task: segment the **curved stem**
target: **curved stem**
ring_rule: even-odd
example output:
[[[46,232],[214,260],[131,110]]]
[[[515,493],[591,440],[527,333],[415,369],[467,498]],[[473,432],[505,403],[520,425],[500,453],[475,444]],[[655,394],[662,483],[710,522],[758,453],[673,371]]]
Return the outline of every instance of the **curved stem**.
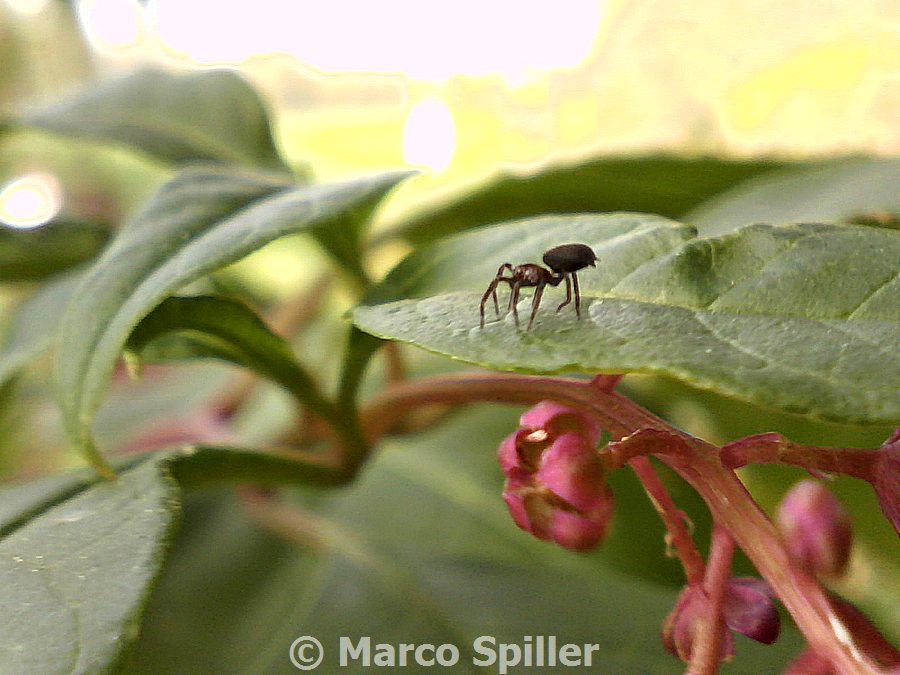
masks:
[[[413,406],[451,402],[483,402],[532,404],[547,399],[581,408],[590,414],[617,439],[641,429],[660,429],[683,441],[683,448],[660,451],[659,457],[687,480],[707,503],[715,520],[728,530],[778,596],[812,646],[843,673],[878,673],[876,666],[861,654],[831,608],[824,591],[813,576],[796,566],[784,548],[776,530],[732,470],[722,464],[717,448],[670,425],[620,394],[592,386],[589,382],[560,378],[488,373],[425,378],[390,387],[372,399],[361,415],[363,429],[369,439],[377,438]]]

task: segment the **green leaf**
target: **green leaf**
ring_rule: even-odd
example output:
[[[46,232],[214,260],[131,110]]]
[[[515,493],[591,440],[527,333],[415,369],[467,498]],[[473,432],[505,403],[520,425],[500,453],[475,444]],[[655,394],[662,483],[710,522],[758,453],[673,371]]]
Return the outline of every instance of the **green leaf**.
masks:
[[[333,408],[321,395],[314,380],[299,364],[289,343],[271,331],[265,323],[248,307],[235,301],[216,297],[168,297],[142,320],[130,335],[125,347],[126,353],[132,353],[131,359],[155,361],[203,357],[221,359],[249,369],[263,377],[278,383],[299,400],[326,417],[334,417]],[[159,338],[175,333],[181,333],[187,340],[160,342]]]
[[[0,282],[38,280],[88,261],[96,255],[108,241],[111,235],[109,228],[91,223],[59,220],[35,229],[15,229],[0,225]]]
[[[576,554],[534,539],[515,527],[500,496],[503,478],[495,460],[496,443],[516,425],[513,413],[483,406],[465,412],[435,430],[386,443],[357,481],[339,491],[300,493],[296,512],[277,504],[278,520],[265,520],[288,537],[272,535],[226,492],[207,492],[190,497],[172,560],[150,602],[138,642],[124,668],[131,675],[158,673],[215,673],[227,662],[229,671],[248,675],[295,672],[287,658],[290,644],[301,635],[317,636],[327,652],[320,672],[365,672],[363,666],[340,668],[336,659],[339,636],[371,636],[373,643],[453,643],[461,649],[460,663],[439,672],[456,673],[492,672],[472,667],[471,642],[480,635],[493,635],[501,642],[520,643],[525,635],[556,635],[559,642],[600,644],[591,668],[566,668],[564,672],[618,675],[681,673],[683,665],[664,650],[659,639],[660,625],[675,601],[676,587],[659,585],[608,568],[602,553]],[[798,631],[787,625],[777,645],[763,646],[740,639],[735,660],[722,671],[731,675],[773,672],[801,647]],[[645,556],[647,565],[668,566],[680,574],[678,563],[666,558],[661,530],[652,523],[621,520],[618,507],[609,536],[631,554]],[[638,495],[650,519],[656,517],[643,494]],[[509,672],[549,672],[553,670],[518,667]],[[407,672],[428,672],[410,663]]]
[[[128,145],[166,162],[219,161],[284,171],[285,167],[274,144],[267,113],[256,91],[233,70],[210,70],[178,75],[159,70],[145,69],[122,78],[102,83],[69,99],[27,115],[19,123],[69,135]]]
[[[659,373],[744,400],[839,421],[890,424],[900,417],[900,402],[895,391],[900,372],[896,342],[900,312],[897,272],[900,267],[900,233],[870,227],[814,224],[748,227],[722,237],[687,241],[690,229],[632,213],[593,216],[538,218],[467,233],[418,251],[400,264],[353,315],[357,326],[380,337],[404,341],[477,365],[503,370],[548,373],[572,370]],[[488,307],[489,324],[479,330],[479,297],[501,262],[536,262],[549,245],[578,240],[592,246],[600,259],[596,268],[580,272],[584,320],[577,321],[571,308],[553,314],[557,298],[550,288],[532,331],[516,330],[510,316],[493,322],[493,307]],[[527,316],[528,299],[519,308]]]
[[[115,362],[131,330],[160,302],[188,283],[237,260],[277,238],[313,228],[349,227],[348,220],[379,200],[409,173],[399,172],[334,184],[301,186],[264,174],[221,167],[188,168],[162,187],[142,212],[130,220],[89,272],[75,292],[63,317],[56,369],[65,425],[72,441],[98,463],[90,438],[90,422],[102,397]]]
[[[720,234],[750,223],[765,222],[815,221],[822,222],[853,219],[872,213],[900,211],[900,158],[847,158],[827,164],[786,168],[753,178],[715,197],[684,216],[684,220],[696,226],[703,235]]]
[[[62,313],[71,296],[77,277],[71,274],[65,274],[42,286],[16,308],[16,313],[0,348],[0,384],[5,382],[51,346],[57,332]]]
[[[148,462],[121,475],[117,480],[91,485],[69,499],[52,505],[38,516],[23,523],[0,539],[0,584],[4,589],[2,601],[5,609],[0,620],[0,671],[7,673],[109,673],[125,648],[137,635],[140,615],[151,585],[157,575],[180,509],[177,485],[158,464]],[[44,496],[52,504],[53,494]]]
[[[164,564],[181,514],[182,489],[215,483],[259,482],[265,484],[337,484],[343,479],[333,470],[302,463],[287,455],[232,449],[190,448],[164,451],[139,460],[130,459],[115,480],[98,482],[96,474],[79,470],[0,489],[0,585],[5,589],[0,601],[0,673],[114,673],[125,649],[136,639],[148,595]]]
[[[602,158],[571,166],[555,166],[533,176],[502,175],[459,197],[404,220],[396,229],[414,243],[428,242],[451,233],[481,225],[541,214],[599,211],[640,211],[678,218],[711,197],[744,180],[792,164],[776,159],[745,161],[725,160],[713,157],[650,156]]]

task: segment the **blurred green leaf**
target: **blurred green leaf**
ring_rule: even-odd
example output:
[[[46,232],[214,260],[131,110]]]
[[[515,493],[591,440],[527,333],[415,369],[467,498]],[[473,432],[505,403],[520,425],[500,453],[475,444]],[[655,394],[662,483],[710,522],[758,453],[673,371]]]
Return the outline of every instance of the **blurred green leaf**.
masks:
[[[590,216],[546,217],[465,233],[417,251],[400,264],[353,315],[357,326],[382,338],[405,341],[460,360],[496,369],[548,373],[570,370],[659,373],[750,402],[841,421],[887,425],[900,417],[896,385],[900,378],[900,361],[895,347],[900,313],[897,272],[900,267],[900,234],[892,230],[846,225],[751,226],[720,238],[687,240],[692,234],[688,228],[650,216],[611,214]],[[535,262],[550,245],[578,240],[593,247],[599,258],[598,267],[581,272],[585,320],[577,321],[571,308],[554,316],[549,298],[531,331],[516,330],[510,316],[479,329],[479,297],[501,262]]]
[[[20,304],[0,346],[0,384],[5,382],[51,346],[57,332],[62,313],[72,294],[78,278],[71,274],[66,274],[46,283]]]
[[[414,243],[428,242],[454,232],[482,225],[535,215],[600,211],[640,211],[678,218],[715,195],[744,180],[793,164],[784,160],[770,159],[740,161],[709,157],[649,156],[603,158],[572,166],[555,166],[533,176],[502,175],[455,199],[426,210],[421,210],[397,226],[397,231]]]
[[[136,637],[140,614],[151,585],[158,573],[179,513],[178,486],[157,464],[150,462],[122,474],[117,480],[91,485],[69,499],[54,505],[0,538],[0,582],[4,589],[2,618],[0,622],[0,671],[11,673],[110,673],[125,646]]]
[[[566,668],[566,672],[633,675],[637,673],[669,674],[683,672],[683,665],[664,651],[659,639],[659,627],[674,601],[676,590],[610,569],[597,554],[576,554],[534,539],[514,526],[499,495],[503,479],[495,459],[496,443],[515,425],[515,415],[482,405],[439,429],[386,444],[357,482],[337,492],[303,492],[296,497],[296,512],[277,506],[286,519],[270,522],[290,537],[290,541],[265,532],[227,493],[206,493],[189,500],[185,522],[169,565],[150,603],[140,637],[124,669],[131,674],[174,672],[200,675],[227,670],[249,674],[296,672],[287,657],[291,641],[304,634],[318,637],[326,650],[323,672],[340,672],[336,658],[338,638],[371,636],[373,643],[453,643],[461,648],[460,664],[440,670],[450,673],[485,672],[471,666],[471,643],[479,635],[494,635],[499,642],[521,643],[526,635],[556,635],[559,642],[600,644],[591,668]],[[736,660],[722,667],[725,674],[771,672],[801,645],[796,631],[788,625],[778,643],[770,648],[740,640]],[[610,536],[624,542],[643,541],[630,551],[663,565],[664,545],[658,529],[635,527],[617,511]],[[538,672],[520,668],[509,672]]]
[[[126,355],[130,352],[132,362],[177,360],[204,357],[221,359],[251,370],[261,376],[277,383],[318,413],[333,418],[332,407],[322,397],[314,380],[299,364],[289,343],[271,331],[265,323],[247,306],[229,299],[207,296],[169,297],[149,313],[133,330],[125,345]],[[161,342],[159,338],[174,333],[182,334],[182,340]]]
[[[94,463],[99,461],[91,442],[90,423],[106,388],[114,363],[133,328],[157,305],[184,285],[239,259],[279,237],[316,228],[347,227],[354,214],[364,213],[409,173],[397,172],[335,184],[300,186],[266,174],[221,167],[198,167],[187,169],[163,186],[146,207],[127,223],[75,291],[62,321],[60,347],[57,353],[56,371],[66,427],[72,441],[89,455]]]
[[[764,222],[779,223],[794,221],[826,222],[857,218],[868,213],[900,211],[900,158],[846,158],[828,163],[786,168],[753,178],[711,199],[683,216],[683,220],[697,226],[702,235],[720,234],[747,224]]]
[[[182,450],[166,450],[136,461],[132,458],[114,481],[98,481],[95,474],[76,471],[0,489],[0,583],[4,589],[0,609],[0,673],[114,673],[124,650],[136,639],[148,594],[166,560],[176,526],[180,520],[182,488],[217,482],[258,481],[262,483],[337,483],[335,472],[301,463],[288,456],[232,449],[189,448]]]
[[[20,125],[31,126],[78,137],[123,144],[168,162],[219,161],[285,171],[285,166],[274,144],[267,112],[256,91],[233,70],[209,70],[177,75],[161,70],[145,69],[115,80],[103,82],[71,98],[32,113],[19,120]]]
[[[113,234],[108,227],[88,222],[57,220],[41,227],[30,229],[16,229],[0,225],[0,282],[38,280],[88,261],[97,255]]]

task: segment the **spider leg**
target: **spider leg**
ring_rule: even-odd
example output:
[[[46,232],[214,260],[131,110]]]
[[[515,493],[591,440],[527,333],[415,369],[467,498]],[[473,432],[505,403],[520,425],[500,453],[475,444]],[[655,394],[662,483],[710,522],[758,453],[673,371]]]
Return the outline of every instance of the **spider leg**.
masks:
[[[536,286],[532,302],[532,308],[530,318],[526,330],[530,330],[540,305],[541,298],[544,290],[545,284],[542,283]]]
[[[565,306],[571,302],[572,298],[572,287],[569,274],[565,274],[564,277],[566,285],[566,299],[558,306],[556,311],[558,312]],[[574,277],[574,274],[571,276]]]
[[[498,275],[491,281],[481,300],[480,307],[480,327],[484,329],[485,321],[485,305],[489,297],[493,297],[496,310],[499,317],[499,309],[497,306],[497,300],[496,289],[501,279]]]
[[[572,282],[574,289],[574,293],[576,313],[577,318],[580,319],[581,318],[580,309],[581,301],[579,288],[578,283],[577,275],[576,271],[571,273],[572,278]]]
[[[511,283],[510,305],[512,309],[516,327],[519,328],[519,319],[517,310],[517,306],[521,285],[518,281],[516,281]]]

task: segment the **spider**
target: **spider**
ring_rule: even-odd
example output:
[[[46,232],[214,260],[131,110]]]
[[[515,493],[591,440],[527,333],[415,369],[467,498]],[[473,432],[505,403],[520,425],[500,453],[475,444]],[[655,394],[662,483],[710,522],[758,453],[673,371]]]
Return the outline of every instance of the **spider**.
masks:
[[[545,286],[550,285],[555,287],[565,280],[566,284],[566,298],[557,308],[557,312],[572,301],[573,286],[576,314],[580,320],[580,294],[576,272],[588,266],[594,266],[597,259],[592,249],[584,244],[573,243],[556,246],[546,251],[543,256],[543,261],[550,269],[531,263],[514,266],[507,262],[500,266],[495,277],[490,283],[481,300],[480,307],[480,325],[483,329],[485,322],[485,305],[489,297],[493,298],[496,313],[499,318],[499,307],[496,288],[502,281],[511,287],[508,309],[512,309],[517,329],[519,325],[517,306],[520,289],[524,287],[535,287],[530,317],[526,330],[530,330],[538,310]],[[503,276],[508,271],[511,276]]]

